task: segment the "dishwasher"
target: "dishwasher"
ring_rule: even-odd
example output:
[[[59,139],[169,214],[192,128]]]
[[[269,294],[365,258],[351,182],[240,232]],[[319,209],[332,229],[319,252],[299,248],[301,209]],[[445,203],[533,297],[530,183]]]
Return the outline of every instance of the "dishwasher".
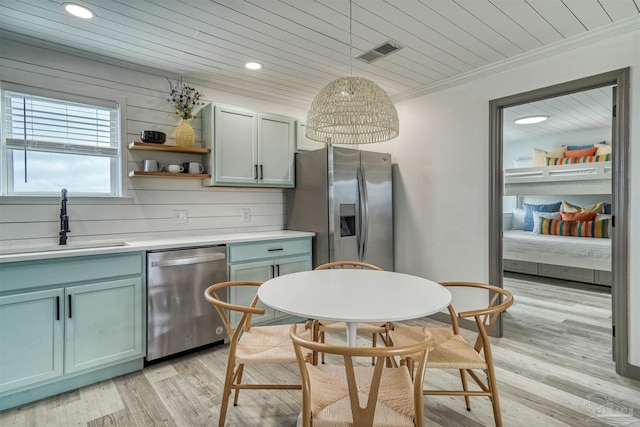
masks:
[[[227,336],[221,319],[213,306],[205,300],[204,291],[211,284],[227,281],[226,245],[194,247],[147,252],[147,362],[224,340]]]

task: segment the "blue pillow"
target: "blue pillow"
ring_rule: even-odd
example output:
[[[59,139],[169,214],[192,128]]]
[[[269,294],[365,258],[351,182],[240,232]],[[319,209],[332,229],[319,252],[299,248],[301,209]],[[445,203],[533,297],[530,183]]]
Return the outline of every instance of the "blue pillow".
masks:
[[[567,146],[567,150],[570,151],[576,150],[580,150],[592,148],[594,147],[594,144],[589,144],[585,145],[573,145]]]
[[[611,210],[612,206],[610,203],[606,203],[605,201],[604,206],[604,214],[611,214]]]
[[[537,204],[539,205],[525,203],[523,204],[524,212],[524,231],[533,231],[534,220],[533,217],[533,212],[559,212],[562,202],[559,202],[551,204]]]

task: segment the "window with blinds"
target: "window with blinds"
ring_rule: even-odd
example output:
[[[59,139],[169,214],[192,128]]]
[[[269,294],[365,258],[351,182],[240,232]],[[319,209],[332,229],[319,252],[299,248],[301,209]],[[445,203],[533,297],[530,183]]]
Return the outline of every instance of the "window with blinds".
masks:
[[[6,194],[21,195],[38,195],[59,194],[62,187],[68,189],[70,194],[93,196],[118,196],[119,158],[119,115],[118,106],[114,101],[95,102],[102,105],[95,105],[45,97],[5,90],[2,94],[2,114],[4,162],[8,173],[4,175],[7,181],[3,188]]]

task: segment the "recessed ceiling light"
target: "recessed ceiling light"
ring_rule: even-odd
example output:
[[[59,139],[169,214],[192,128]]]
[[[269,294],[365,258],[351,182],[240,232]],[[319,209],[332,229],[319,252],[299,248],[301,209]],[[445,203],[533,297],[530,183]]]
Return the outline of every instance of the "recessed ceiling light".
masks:
[[[245,64],[245,66],[246,68],[252,70],[257,70],[262,68],[262,65],[259,63],[253,62],[249,62]]]
[[[96,15],[92,11],[85,7],[77,4],[71,3],[65,3],[64,6],[67,12],[74,16],[84,19],[89,19],[94,17]]]
[[[537,115],[533,116],[528,116],[519,118],[515,120],[514,121],[515,124],[519,124],[523,125],[528,124],[533,124],[542,122],[548,119],[550,117],[547,115]]]

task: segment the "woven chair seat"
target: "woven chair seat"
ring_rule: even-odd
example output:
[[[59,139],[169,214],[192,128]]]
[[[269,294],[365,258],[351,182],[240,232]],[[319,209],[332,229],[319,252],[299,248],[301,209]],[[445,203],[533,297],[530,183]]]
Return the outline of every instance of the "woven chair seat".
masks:
[[[424,339],[422,331],[422,327],[415,327],[402,324],[394,324],[392,329],[389,333],[393,345],[408,345]],[[451,329],[447,328],[427,328],[432,337],[433,347],[429,354],[430,359],[437,346],[447,341],[454,335]],[[418,355],[413,354],[408,357],[414,358]]]
[[[429,359],[427,363],[427,368],[456,369],[479,369],[483,370],[487,369],[487,365],[483,357],[460,335],[453,335],[450,339],[436,347],[429,355]]]
[[[485,360],[462,336],[453,334],[452,330],[447,328],[428,328],[433,338],[434,348],[430,351],[427,363],[427,368],[453,369],[486,369],[487,367]],[[390,332],[390,336],[395,345],[408,345],[424,339],[422,332],[422,327],[414,327],[402,325],[396,325],[394,330]]]
[[[378,323],[360,322],[362,323],[357,323],[357,328],[358,332],[367,333],[386,333],[386,325],[384,322]],[[336,332],[345,332],[347,328],[345,322],[332,321],[326,320],[319,320],[319,331]]]
[[[351,417],[351,408],[348,393],[348,387],[344,368],[339,366],[309,366],[309,374],[314,387],[311,399],[311,411],[313,415],[313,427],[323,427],[350,426],[353,424],[343,422]],[[413,386],[409,372],[405,366],[398,368],[385,368],[382,373],[380,393],[378,397],[373,425],[384,427],[414,426],[413,414],[414,410]],[[355,367],[356,382],[359,386],[361,405],[365,406],[372,375],[373,367]]]
[[[269,326],[254,326],[248,332],[244,332],[238,342],[236,353],[236,363],[247,364],[276,363],[296,363],[296,357],[290,337],[290,329],[291,325],[271,325]],[[312,334],[310,329],[305,330],[305,324],[297,324],[297,333],[308,339],[311,339]]]

